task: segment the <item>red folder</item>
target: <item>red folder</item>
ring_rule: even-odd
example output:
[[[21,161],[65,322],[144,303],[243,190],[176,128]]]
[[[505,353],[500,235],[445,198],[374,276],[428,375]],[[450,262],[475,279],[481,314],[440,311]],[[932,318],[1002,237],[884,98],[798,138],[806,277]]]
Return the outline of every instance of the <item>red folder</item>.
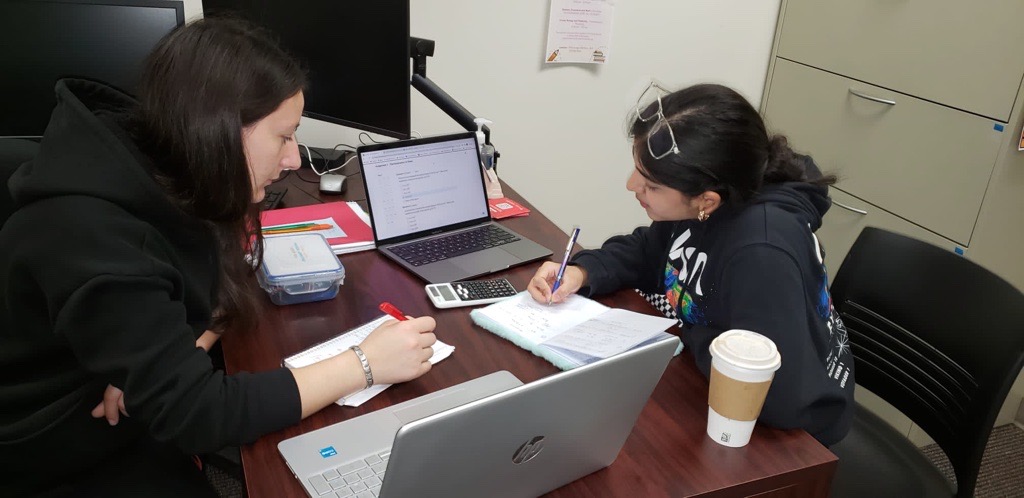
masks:
[[[329,243],[336,254],[374,248],[374,243],[371,228],[364,219],[360,217],[349,203],[342,201],[324,203],[265,211],[261,215],[261,223],[264,227],[277,225],[298,223],[327,218],[332,218],[339,228],[345,232],[346,236],[328,238]]]
[[[510,199],[504,197],[488,200],[490,212],[493,219],[501,219],[510,217],[527,216],[530,212],[530,210]]]

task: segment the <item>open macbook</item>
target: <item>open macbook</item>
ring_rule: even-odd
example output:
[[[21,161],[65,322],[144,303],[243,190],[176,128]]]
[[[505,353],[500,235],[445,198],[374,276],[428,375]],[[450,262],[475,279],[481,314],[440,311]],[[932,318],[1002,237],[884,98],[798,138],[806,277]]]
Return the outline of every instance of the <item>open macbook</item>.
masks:
[[[610,465],[616,458],[680,342],[675,336],[524,385],[505,370],[280,442],[277,448],[310,496],[354,496],[408,497],[412,496],[479,497],[534,497]]]
[[[491,220],[485,185],[474,132],[448,135],[360,146],[358,152],[366,190],[368,209],[376,245],[383,254],[431,284],[462,280],[503,270],[513,266],[550,256],[550,250]]]

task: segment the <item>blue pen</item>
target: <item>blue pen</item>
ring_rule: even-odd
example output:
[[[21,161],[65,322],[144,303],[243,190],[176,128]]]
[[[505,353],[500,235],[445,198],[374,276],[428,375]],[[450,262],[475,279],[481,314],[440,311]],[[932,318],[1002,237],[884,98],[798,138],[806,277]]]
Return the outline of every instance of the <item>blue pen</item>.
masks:
[[[549,295],[548,304],[551,304],[551,298],[560,286],[570,255],[572,249],[576,242],[580,231],[580,227],[575,227],[569,238],[561,264],[551,291],[551,295]]]

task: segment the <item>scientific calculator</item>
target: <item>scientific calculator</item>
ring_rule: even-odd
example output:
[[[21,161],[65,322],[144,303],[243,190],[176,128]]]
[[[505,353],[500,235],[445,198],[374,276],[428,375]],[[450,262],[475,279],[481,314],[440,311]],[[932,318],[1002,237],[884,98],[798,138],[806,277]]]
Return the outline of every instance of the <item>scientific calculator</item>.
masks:
[[[448,308],[479,305],[493,303],[515,295],[519,293],[506,278],[471,281],[460,281],[456,282],[426,285],[425,289],[434,306],[438,308]]]

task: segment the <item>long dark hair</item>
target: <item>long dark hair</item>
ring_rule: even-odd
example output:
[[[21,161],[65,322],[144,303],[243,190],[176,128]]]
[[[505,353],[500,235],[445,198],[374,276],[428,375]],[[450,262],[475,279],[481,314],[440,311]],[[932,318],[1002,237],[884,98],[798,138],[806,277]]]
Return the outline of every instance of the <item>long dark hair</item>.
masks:
[[[252,276],[262,256],[262,239],[259,235],[258,206],[253,203],[251,177],[242,142],[242,130],[276,110],[282,102],[303,90],[306,85],[306,74],[297,61],[284,52],[264,31],[240,20],[210,18],[194,21],[168,34],[148,57],[138,91],[139,103],[133,128],[141,147],[155,161],[158,181],[172,200],[185,212],[207,222],[216,236],[219,246],[218,310],[210,327],[218,331],[246,329],[255,326],[257,305]]]
[[[648,139],[656,152],[671,149],[671,137],[657,119],[640,120],[635,114],[628,133],[634,140],[634,155],[642,166],[641,173],[651,181],[673,188],[690,197],[714,190],[727,202],[742,203],[752,198],[764,184],[799,181],[829,186],[835,182],[835,176],[810,175],[802,158],[793,152],[784,136],[768,134],[763,120],[750,103],[738,93],[727,87],[715,84],[699,84],[662,96],[662,112],[671,127],[680,153],[670,153],[656,160],[648,148]],[[644,117],[656,114],[658,102],[652,102],[641,113]]]

